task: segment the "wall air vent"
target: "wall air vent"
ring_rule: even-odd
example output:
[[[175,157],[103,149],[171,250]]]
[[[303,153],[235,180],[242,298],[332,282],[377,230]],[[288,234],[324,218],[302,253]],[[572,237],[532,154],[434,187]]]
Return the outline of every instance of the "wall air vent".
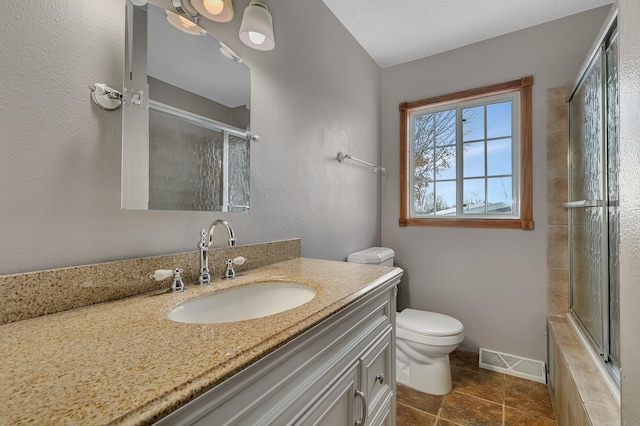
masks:
[[[546,366],[544,362],[481,348],[480,347],[479,360],[479,366],[483,368],[534,381],[541,383],[546,384]]]

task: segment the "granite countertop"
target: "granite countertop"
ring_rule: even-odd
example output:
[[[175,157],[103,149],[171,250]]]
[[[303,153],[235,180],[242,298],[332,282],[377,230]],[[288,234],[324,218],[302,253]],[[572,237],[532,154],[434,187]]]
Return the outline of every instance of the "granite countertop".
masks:
[[[259,359],[330,315],[338,311],[401,272],[398,268],[299,258],[247,271],[230,281],[215,279],[211,287],[187,286],[187,292],[174,294],[159,291],[12,323],[0,326],[0,424],[151,424]],[[311,301],[294,309],[259,319],[220,324],[186,324],[170,321],[166,315],[176,304],[199,295],[254,282],[272,280],[295,281],[313,287],[318,294]]]

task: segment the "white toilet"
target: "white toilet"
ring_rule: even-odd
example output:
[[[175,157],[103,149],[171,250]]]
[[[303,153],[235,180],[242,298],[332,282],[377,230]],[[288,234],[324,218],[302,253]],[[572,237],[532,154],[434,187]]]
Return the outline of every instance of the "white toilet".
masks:
[[[449,354],[463,341],[463,324],[455,318],[445,315],[432,312],[410,309],[405,309],[396,315],[396,378],[397,382],[429,394],[442,395],[449,393],[452,388]],[[346,261],[357,263],[379,264],[385,266],[392,266],[395,253],[392,249],[380,247],[372,247],[349,255]]]

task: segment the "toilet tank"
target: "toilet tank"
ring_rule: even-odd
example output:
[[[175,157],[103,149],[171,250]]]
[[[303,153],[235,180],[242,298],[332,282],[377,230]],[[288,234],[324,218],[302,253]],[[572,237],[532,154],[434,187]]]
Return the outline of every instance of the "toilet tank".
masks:
[[[392,249],[384,247],[372,247],[360,251],[349,254],[346,261],[352,263],[375,264],[382,266],[393,266],[393,261],[395,254]]]

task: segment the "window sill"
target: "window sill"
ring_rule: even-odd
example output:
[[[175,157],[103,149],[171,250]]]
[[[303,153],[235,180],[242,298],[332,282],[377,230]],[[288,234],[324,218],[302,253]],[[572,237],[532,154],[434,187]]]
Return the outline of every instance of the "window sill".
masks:
[[[509,229],[534,230],[534,222],[530,220],[514,219],[487,219],[447,218],[408,218],[399,220],[400,227],[413,226],[442,227],[463,227],[482,228],[505,229]]]

